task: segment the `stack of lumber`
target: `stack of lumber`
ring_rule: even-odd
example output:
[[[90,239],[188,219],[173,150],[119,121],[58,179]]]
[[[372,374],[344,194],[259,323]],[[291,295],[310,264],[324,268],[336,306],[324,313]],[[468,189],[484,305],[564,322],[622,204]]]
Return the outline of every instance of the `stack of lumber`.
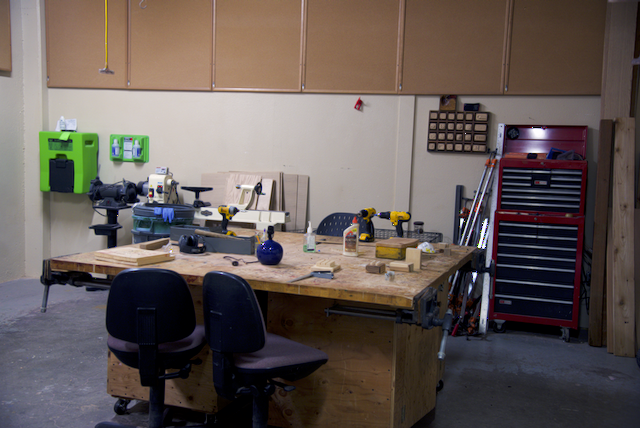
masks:
[[[306,229],[308,191],[309,185],[309,175],[286,174],[281,172],[253,172],[231,171],[227,172],[203,173],[201,177],[201,186],[212,187],[212,191],[200,193],[200,199],[206,202],[210,202],[214,208],[222,204],[237,203],[240,196],[241,190],[236,189],[235,185],[254,185],[261,181],[264,195],[257,198],[248,208],[255,210],[289,211],[291,221],[281,228],[287,231],[302,230]]]
[[[621,356],[634,357],[638,348],[640,328],[636,327],[640,320],[640,272],[634,272],[640,253],[635,248],[640,230],[638,201],[635,196],[634,185],[636,180],[635,155],[635,118],[619,118],[614,120],[601,120],[594,220],[594,240],[590,297],[589,342],[591,346],[602,346],[606,343],[608,352]]]

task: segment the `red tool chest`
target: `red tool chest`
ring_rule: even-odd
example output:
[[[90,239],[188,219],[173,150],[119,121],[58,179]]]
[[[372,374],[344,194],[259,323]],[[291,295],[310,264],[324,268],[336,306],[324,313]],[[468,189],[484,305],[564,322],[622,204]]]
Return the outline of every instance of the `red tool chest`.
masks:
[[[489,319],[499,321],[514,321],[557,326],[578,329],[578,321],[587,169],[586,152],[587,126],[520,126],[506,125],[502,158],[500,162],[497,207],[494,224],[493,260],[496,268],[490,299]],[[551,152],[571,152],[583,160],[562,160],[545,158]]]

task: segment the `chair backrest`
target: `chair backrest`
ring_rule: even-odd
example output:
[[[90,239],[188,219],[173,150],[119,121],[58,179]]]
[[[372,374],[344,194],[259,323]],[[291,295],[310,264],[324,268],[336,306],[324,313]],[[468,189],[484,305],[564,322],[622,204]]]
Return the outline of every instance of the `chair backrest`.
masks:
[[[361,217],[357,217],[357,214],[353,213],[336,212],[327,216],[321,221],[316,230],[316,235],[335,236],[342,237],[344,230],[352,225],[353,219],[356,216],[361,232],[364,230],[365,222]]]
[[[168,270],[152,268],[135,268],[125,270],[116,275],[112,282],[108,298],[106,316],[106,325],[108,333],[115,338],[129,342],[149,344],[151,340],[156,344],[176,341],[187,337],[194,331],[196,324],[196,319],[193,301],[189,288],[185,280],[178,273]]]
[[[210,347],[213,351],[225,354],[234,353],[248,353],[258,351],[264,347],[266,331],[263,316],[254,292],[246,280],[235,274],[224,272],[213,271],[206,274],[203,281],[203,301],[205,324],[205,336]]]

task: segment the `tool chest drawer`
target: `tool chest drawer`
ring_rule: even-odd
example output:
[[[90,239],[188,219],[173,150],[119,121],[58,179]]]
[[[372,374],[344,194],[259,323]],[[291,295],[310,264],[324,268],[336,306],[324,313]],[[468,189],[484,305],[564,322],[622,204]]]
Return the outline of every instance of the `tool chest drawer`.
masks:
[[[498,195],[498,210],[540,213],[559,215],[569,214],[584,215],[585,206],[586,174],[587,161],[528,160],[512,159],[503,159],[500,165]]]
[[[497,212],[495,218],[494,248],[493,257],[496,269],[490,303],[490,319],[497,319],[545,324],[574,328],[578,328],[578,301],[579,297],[584,223],[584,217],[564,217],[514,214]]]

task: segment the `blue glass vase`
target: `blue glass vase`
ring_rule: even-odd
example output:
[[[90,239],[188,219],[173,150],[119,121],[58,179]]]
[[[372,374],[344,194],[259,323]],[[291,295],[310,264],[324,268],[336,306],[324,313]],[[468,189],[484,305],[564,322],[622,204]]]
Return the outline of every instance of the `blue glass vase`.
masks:
[[[268,231],[268,240],[267,240],[259,245],[256,251],[256,255],[260,263],[264,265],[277,265],[282,260],[283,256],[283,247],[278,243],[272,239],[274,231],[273,226],[269,226]]]

